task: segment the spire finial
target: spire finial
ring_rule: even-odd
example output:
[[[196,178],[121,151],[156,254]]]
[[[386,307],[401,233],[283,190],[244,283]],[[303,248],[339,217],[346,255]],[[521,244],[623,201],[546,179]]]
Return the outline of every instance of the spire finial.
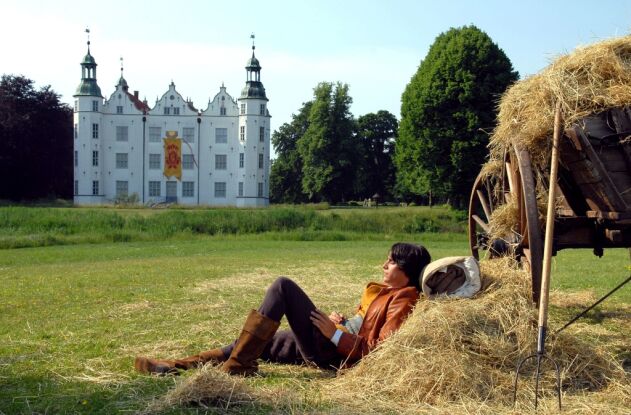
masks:
[[[120,60],[121,67],[120,68],[121,74],[121,78],[123,78],[123,68],[124,70],[123,63],[123,58],[121,55]]]
[[[255,46],[255,35],[253,31],[250,36],[250,37],[252,40],[252,49],[254,52]]]
[[[86,27],[85,32],[87,35],[87,40],[88,52],[89,54],[90,44],[90,30],[91,29],[87,28]]]

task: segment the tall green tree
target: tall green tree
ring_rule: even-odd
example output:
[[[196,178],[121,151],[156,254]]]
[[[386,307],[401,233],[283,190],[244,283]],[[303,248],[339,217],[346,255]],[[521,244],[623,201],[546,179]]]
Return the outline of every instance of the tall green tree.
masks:
[[[370,113],[359,117],[357,123],[357,136],[361,144],[363,161],[357,187],[360,192],[360,198],[370,197],[378,193],[382,200],[390,199],[393,194],[395,179],[395,171],[393,159],[394,144],[398,135],[398,121],[393,114],[384,110],[374,113]]]
[[[518,79],[518,74],[505,54],[486,33],[472,25],[452,29],[438,36],[402,95],[400,134],[396,144],[395,159],[397,170],[397,186],[402,193],[419,196],[429,194],[447,201],[458,207],[464,206],[475,178],[487,154],[488,135],[495,125],[495,110],[499,98],[509,85]]]
[[[303,104],[297,115],[292,113],[292,122],[281,125],[272,135],[272,141],[277,157],[272,164],[270,176],[270,201],[273,203],[302,203],[308,200],[307,196],[303,191],[302,185],[303,171],[303,163],[297,148],[298,139],[303,136],[309,125],[309,116],[313,102],[310,101]]]
[[[0,199],[22,200],[49,197],[72,198],[73,162],[72,111],[67,105],[60,102],[59,97],[48,85],[36,91],[33,81],[22,76],[3,75],[0,81],[0,142],[2,146],[0,153],[0,176],[5,178],[0,189]]]
[[[348,93],[348,85],[340,83],[335,84],[324,82],[314,88],[314,98],[309,117],[309,125],[305,133],[298,141],[298,150],[303,163],[302,188],[311,201],[326,201],[332,203],[348,200],[356,195],[354,187],[356,175],[355,168],[359,159],[358,144],[354,134],[355,122],[350,111],[352,100]]]

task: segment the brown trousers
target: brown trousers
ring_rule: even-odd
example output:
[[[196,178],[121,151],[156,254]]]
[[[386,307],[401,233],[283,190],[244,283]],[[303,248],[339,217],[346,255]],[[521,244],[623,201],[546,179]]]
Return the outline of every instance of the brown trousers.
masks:
[[[264,361],[292,364],[312,363],[322,368],[328,368],[339,367],[343,361],[343,357],[337,353],[335,345],[320,332],[312,323],[310,319],[310,312],[316,309],[315,305],[298,285],[290,279],[285,277],[278,277],[268,289],[258,312],[275,321],[280,321],[285,315],[291,329],[277,332],[266,346],[261,356]],[[221,349],[225,355],[229,356],[237,341]]]

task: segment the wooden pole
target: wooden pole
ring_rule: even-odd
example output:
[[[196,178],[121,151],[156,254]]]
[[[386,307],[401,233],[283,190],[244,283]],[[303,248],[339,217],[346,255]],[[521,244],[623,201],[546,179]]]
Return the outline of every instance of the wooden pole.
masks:
[[[555,111],[554,126],[549,187],[549,194],[547,212],[545,237],[544,246],[543,269],[540,296],[540,303],[538,324],[539,326],[539,334],[537,350],[539,354],[544,352],[545,337],[547,325],[551,263],[554,228],[556,192],[556,185],[558,173],[558,150],[561,132],[561,110],[560,103],[557,103]]]

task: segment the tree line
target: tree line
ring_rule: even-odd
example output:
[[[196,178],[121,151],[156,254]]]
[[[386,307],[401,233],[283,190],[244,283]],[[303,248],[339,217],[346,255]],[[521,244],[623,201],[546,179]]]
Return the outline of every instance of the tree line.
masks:
[[[284,124],[272,134],[272,141],[278,157],[272,164],[270,179],[270,198],[272,202],[285,203],[319,202],[324,201],[334,203],[369,198],[377,194],[383,198],[392,196],[394,182],[392,154],[392,144],[397,138],[398,124],[395,116],[385,110],[365,115],[355,120],[350,112],[351,99],[348,84],[323,82],[314,87],[314,99],[304,103],[297,114],[293,114],[291,122]]]
[[[73,166],[72,111],[70,107],[60,101],[60,96],[48,86],[36,89],[33,81],[22,76],[3,75],[0,82],[0,175],[3,179],[0,188],[0,199],[21,200],[44,198],[72,198],[73,186]]]
[[[506,54],[485,33],[473,25],[452,29],[438,36],[403,92],[401,103],[401,124],[391,113],[384,111],[364,115],[355,120],[350,112],[351,99],[348,84],[320,82],[314,89],[313,99],[302,106],[289,122],[282,125],[271,137],[278,156],[272,165],[270,180],[270,197],[273,202],[292,203],[326,201],[332,203],[365,199],[377,193],[382,200],[412,201],[421,203],[444,202],[460,208],[465,206],[474,180],[486,158],[489,135],[495,125],[495,111],[499,98],[509,85],[519,78]]]

